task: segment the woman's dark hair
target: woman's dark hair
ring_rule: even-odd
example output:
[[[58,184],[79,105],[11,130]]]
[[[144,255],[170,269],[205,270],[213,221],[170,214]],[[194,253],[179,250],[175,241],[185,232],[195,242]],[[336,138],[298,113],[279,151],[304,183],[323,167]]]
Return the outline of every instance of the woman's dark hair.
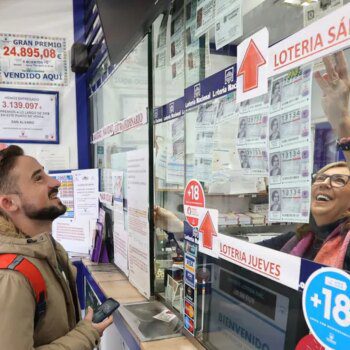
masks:
[[[276,154],[274,154],[271,158],[271,165],[273,163],[276,158],[279,162],[279,156]]]
[[[274,190],[271,195],[272,200],[276,194],[279,196],[280,196],[279,191],[275,190]]]
[[[272,127],[276,122],[278,126],[278,119],[276,118],[272,118],[270,126],[271,130],[272,128]]]
[[[17,158],[24,155],[24,151],[20,146],[12,145],[0,151],[0,194],[5,194],[12,190],[16,188],[15,178],[10,174],[16,163]]]
[[[239,123],[239,126],[242,126],[243,123],[246,123],[246,119],[244,118],[242,118]]]
[[[276,87],[281,85],[281,82],[280,81],[276,81],[273,85],[272,89],[272,93],[274,93],[276,89]]]

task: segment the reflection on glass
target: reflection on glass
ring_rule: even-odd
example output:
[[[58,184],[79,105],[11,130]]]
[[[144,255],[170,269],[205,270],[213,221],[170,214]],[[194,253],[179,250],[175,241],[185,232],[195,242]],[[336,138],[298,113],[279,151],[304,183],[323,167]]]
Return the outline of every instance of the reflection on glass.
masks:
[[[250,272],[238,268],[232,265],[217,261],[200,266],[210,272],[210,276],[206,282],[205,292],[202,284],[198,284],[198,292],[197,299],[198,311],[196,321],[200,328],[198,335],[208,349],[233,349],[237,348],[252,349],[294,349],[299,339],[308,332],[300,307],[301,301],[301,293],[290,289],[270,280],[255,275]]]

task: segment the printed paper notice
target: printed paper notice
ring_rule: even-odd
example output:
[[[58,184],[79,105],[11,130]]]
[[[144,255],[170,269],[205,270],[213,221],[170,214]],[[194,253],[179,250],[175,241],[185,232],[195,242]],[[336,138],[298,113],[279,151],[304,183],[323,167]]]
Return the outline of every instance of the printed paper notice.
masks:
[[[167,146],[166,181],[169,184],[175,184],[183,186],[184,182],[184,121],[184,117],[182,116],[166,123],[168,133],[168,137],[167,139],[169,143]]]
[[[194,173],[196,174],[196,178],[200,181],[207,182],[211,179],[212,157],[214,137],[214,130],[217,106],[217,103],[213,102],[208,102],[208,103],[200,105],[198,109],[198,114],[196,120],[196,141],[195,145],[194,168]]]
[[[0,139],[16,142],[32,141],[44,143],[58,143],[58,117],[57,113],[58,109],[58,95],[54,92],[33,92],[9,90],[0,91]]]
[[[205,65],[205,57],[207,54],[207,52],[201,48],[200,40],[196,36],[197,24],[196,13],[197,5],[197,1],[192,1],[187,4],[186,9],[186,25],[185,35],[186,57],[185,61],[186,77],[187,84],[190,85],[196,83],[204,77]]]
[[[142,149],[134,151],[127,152],[127,180],[128,224],[129,246],[129,280],[142,294],[148,298],[150,297],[150,272],[149,268],[150,264],[149,245],[149,227],[148,214],[149,210],[148,193],[148,149]]]
[[[269,202],[269,222],[286,222],[309,223],[310,199],[311,191],[309,186],[305,186],[303,187],[289,187],[282,188],[270,187]]]
[[[236,144],[242,170],[245,175],[262,176],[266,176],[267,174],[268,161],[267,140],[267,131],[269,107],[269,94],[265,94],[242,102],[239,109],[238,128],[236,138]]]
[[[124,222],[123,199],[123,172],[119,171],[112,170],[113,203],[114,225],[113,232],[114,254],[114,262],[128,277],[128,234],[125,228]]]
[[[68,251],[71,252],[84,254],[88,254],[91,247],[91,240],[90,235],[89,220],[85,218],[81,220],[65,219],[57,218],[59,219],[54,220],[52,230],[53,237]]]
[[[72,171],[73,178],[74,184],[74,205],[76,218],[88,217],[91,218],[98,218],[98,212],[99,190],[99,173],[98,169],[89,169],[83,170]]]
[[[156,53],[155,62],[156,68],[161,68],[165,67],[166,63],[166,56],[167,52],[166,48],[167,36],[167,31],[168,15],[164,15],[159,30],[157,41]]]
[[[312,69],[310,65],[294,69],[280,76],[273,78],[270,85],[270,107],[268,128],[269,158],[269,222],[290,222],[307,223],[309,219],[311,187],[311,174],[313,162],[311,144],[312,140],[311,129],[311,93]]]
[[[198,0],[197,3],[196,19],[197,23],[196,32],[195,34],[197,38],[204,34],[214,25],[215,15],[215,1],[213,0]]]
[[[53,149],[49,146],[44,148],[44,147],[38,150],[36,156],[38,160],[45,169],[47,171],[52,171],[70,169],[70,151],[69,147],[60,145],[56,145]]]
[[[241,36],[242,36],[243,32],[242,18],[241,5],[241,1],[222,0],[220,1],[216,0],[216,12],[215,35],[215,40],[216,50],[218,50]]]

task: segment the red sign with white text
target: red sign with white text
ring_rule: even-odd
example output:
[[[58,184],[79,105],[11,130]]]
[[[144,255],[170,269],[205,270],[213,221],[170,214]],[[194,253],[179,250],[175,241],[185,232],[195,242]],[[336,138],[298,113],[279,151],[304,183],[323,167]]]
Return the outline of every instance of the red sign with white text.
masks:
[[[189,224],[193,227],[197,227],[198,225],[199,215],[198,208],[203,208],[205,205],[205,198],[204,191],[199,181],[192,179],[188,183],[185,189],[184,194],[183,200],[184,208],[184,213]]]

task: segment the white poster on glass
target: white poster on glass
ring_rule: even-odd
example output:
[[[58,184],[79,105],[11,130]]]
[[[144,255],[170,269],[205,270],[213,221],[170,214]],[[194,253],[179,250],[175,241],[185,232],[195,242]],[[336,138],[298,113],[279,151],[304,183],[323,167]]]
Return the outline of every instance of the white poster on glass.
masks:
[[[148,298],[150,297],[150,268],[149,235],[149,226],[148,215],[149,211],[148,190],[148,149],[141,149],[127,152],[127,185],[128,225],[129,247],[128,255],[129,263],[129,280],[142,294]]]
[[[79,220],[59,218],[53,221],[52,232],[54,238],[58,242],[69,252],[81,254],[88,254],[91,247],[90,223],[88,218],[83,218]]]
[[[312,156],[311,111],[312,65],[305,65],[273,78],[270,85],[270,107],[268,127],[269,161],[269,222],[292,222],[305,223],[309,221],[311,186],[311,176],[313,160]]]
[[[114,262],[128,277],[128,233],[125,228],[124,219],[123,200],[124,196],[123,192],[123,172],[119,171],[112,170],[112,180],[113,202],[114,225],[113,232],[114,254]]]
[[[214,25],[215,19],[215,1],[213,0],[198,0],[197,3],[196,17],[196,21],[197,25],[195,34],[197,38],[204,34]]]
[[[99,183],[99,169],[87,169],[85,170],[80,170],[72,171],[73,178],[74,184],[74,199],[75,217],[78,219],[85,217],[94,218],[98,219]]]
[[[45,171],[59,171],[67,169],[70,169],[70,151],[69,147],[62,145],[55,145],[54,147],[50,146],[44,146],[38,149],[36,153],[36,158],[45,169]]]
[[[230,0],[216,0],[215,9],[216,14],[215,33],[215,40],[216,50],[218,50],[241,36],[242,36],[243,32],[242,16],[241,5],[241,1],[237,0],[234,1]]]

